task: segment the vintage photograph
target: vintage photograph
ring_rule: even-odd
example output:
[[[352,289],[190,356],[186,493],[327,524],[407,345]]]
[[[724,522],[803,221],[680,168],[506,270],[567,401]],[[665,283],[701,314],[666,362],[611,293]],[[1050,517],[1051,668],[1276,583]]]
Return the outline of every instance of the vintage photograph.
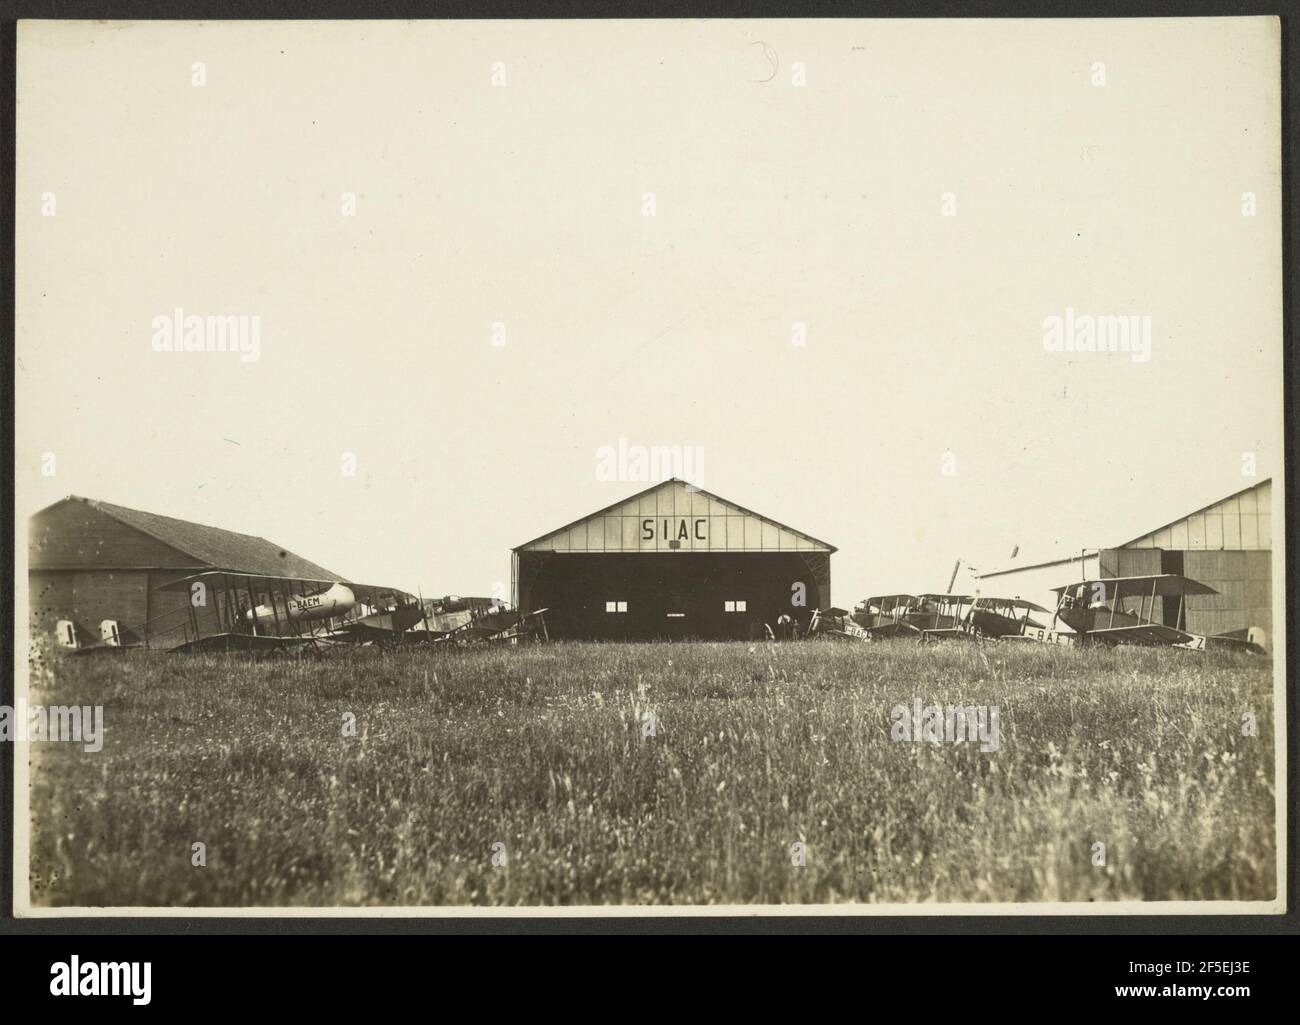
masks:
[[[1168,914],[1284,912],[1286,807],[1281,31],[1277,17],[1041,20],[21,21],[17,29],[14,705],[0,708],[0,738],[14,745],[16,915]]]

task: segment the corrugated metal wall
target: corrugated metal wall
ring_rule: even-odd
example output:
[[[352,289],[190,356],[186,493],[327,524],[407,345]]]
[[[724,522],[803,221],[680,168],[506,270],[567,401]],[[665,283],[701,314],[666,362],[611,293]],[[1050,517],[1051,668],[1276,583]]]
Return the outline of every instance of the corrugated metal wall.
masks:
[[[1266,647],[1271,649],[1272,627],[1271,551],[1189,551],[1184,554],[1184,575],[1215,588],[1220,594],[1188,597],[1187,628],[1193,632],[1208,635],[1221,634],[1255,627],[1265,631]]]
[[[1271,480],[1264,482],[1126,544],[1124,548],[1160,548],[1174,550],[1267,550],[1271,548],[1272,500]]]

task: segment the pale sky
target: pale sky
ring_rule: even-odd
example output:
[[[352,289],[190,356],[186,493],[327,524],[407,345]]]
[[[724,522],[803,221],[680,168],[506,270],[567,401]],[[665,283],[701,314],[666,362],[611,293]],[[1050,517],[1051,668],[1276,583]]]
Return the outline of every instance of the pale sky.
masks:
[[[834,601],[847,606],[868,593],[942,589],[956,557],[978,565],[1062,540],[1077,548],[1119,542],[1282,470],[1279,27],[1276,18],[1102,21],[263,23],[22,23],[18,82],[16,462],[18,538],[30,512],[73,493],[264,536],[349,578],[437,594],[487,594],[509,578],[509,548],[648,486],[597,480],[597,449],[619,443],[703,447],[705,489],[840,547],[832,562]],[[246,364],[231,354],[154,352],[152,320],[173,310],[261,317],[261,358]],[[1044,317],[1077,314],[1150,316],[1152,355],[1045,352]],[[1241,476],[1242,453],[1255,453],[1257,478]],[[342,475],[345,452],[356,454],[356,477]]]

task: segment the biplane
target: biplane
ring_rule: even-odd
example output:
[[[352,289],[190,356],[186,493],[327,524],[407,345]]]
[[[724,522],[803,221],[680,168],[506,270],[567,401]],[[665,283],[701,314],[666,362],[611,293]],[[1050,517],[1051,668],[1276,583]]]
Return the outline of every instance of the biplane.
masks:
[[[464,599],[449,597],[438,602],[426,603],[424,621],[411,630],[410,639],[425,643],[458,645],[481,642],[514,643],[523,639],[549,640],[545,619],[546,608],[523,613],[487,599]]]
[[[177,652],[246,651],[254,652],[284,650],[340,642],[399,642],[408,629],[423,618],[424,611],[415,595],[390,587],[335,580],[259,576],[225,571],[204,571],[160,586],[159,591],[186,591],[188,617],[180,625],[181,639],[168,649]]]
[[[1185,603],[1187,596],[1218,594],[1215,588],[1176,574],[1155,575],[1091,580],[1064,585],[1053,589],[1059,599],[1052,626],[1059,619],[1084,640],[1112,644],[1158,645],[1204,647],[1204,638],[1185,630]],[[1157,599],[1161,600],[1161,622],[1155,620]],[[1170,605],[1176,597],[1177,605],[1171,610]]]
[[[943,639],[968,637],[966,618],[973,600],[972,596],[947,594],[921,594],[916,607],[905,614],[904,621],[919,631],[922,639]]]
[[[424,615],[422,621],[413,628],[412,632],[421,642],[438,641],[464,627],[480,616],[487,614],[497,609],[506,607],[504,602],[490,598],[449,595],[441,598],[423,600]]]
[[[1029,631],[1042,631],[1045,625],[1030,618],[1030,614],[1034,612],[1050,615],[1049,610],[1035,603],[1019,598],[1008,599],[1004,598],[976,596],[969,611],[966,622],[968,631],[977,637],[998,638],[1004,639],[1034,637]]]
[[[499,607],[493,611],[474,620],[464,631],[464,639],[470,641],[486,641],[494,643],[515,643],[521,640],[547,641],[549,637],[545,621],[546,608],[526,613],[518,610]]]
[[[919,637],[921,630],[907,621],[906,616],[920,607],[920,599],[910,593],[867,597],[859,602],[851,619],[872,639],[902,636]]]
[[[868,636],[865,630],[855,622],[847,610],[835,607],[814,610],[808,626],[806,636],[810,638],[817,637],[825,637],[842,640],[867,640]]]
[[[384,643],[402,643],[410,637],[410,629],[422,620],[422,610],[418,604],[393,605],[386,609],[375,610],[343,622],[323,636],[331,640],[344,640],[362,643],[369,641]]]

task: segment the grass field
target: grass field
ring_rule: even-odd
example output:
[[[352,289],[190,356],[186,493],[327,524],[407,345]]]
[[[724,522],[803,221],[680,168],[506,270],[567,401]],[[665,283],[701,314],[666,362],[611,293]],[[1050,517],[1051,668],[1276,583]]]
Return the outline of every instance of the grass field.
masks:
[[[38,905],[561,905],[599,903],[713,903],[1263,899],[1274,896],[1275,862],[1272,679],[1269,661],[1246,655],[999,645],[811,644],[554,645],[524,648],[385,652],[368,648],[301,662],[151,655],[62,660],[35,673],[31,703],[105,706],[104,751],[86,754],[78,744],[30,744],[18,752],[32,758],[32,901]],[[907,743],[891,740],[891,707],[923,703],[999,706],[998,751],[982,753],[976,743]],[[1258,736],[1242,736],[1244,712],[1257,716]],[[194,842],[206,844],[206,867],[190,864]],[[1097,842],[1106,844],[1104,867],[1091,863]],[[805,844],[804,865],[791,864],[794,843]],[[356,736],[343,735],[346,713],[356,716]]]

